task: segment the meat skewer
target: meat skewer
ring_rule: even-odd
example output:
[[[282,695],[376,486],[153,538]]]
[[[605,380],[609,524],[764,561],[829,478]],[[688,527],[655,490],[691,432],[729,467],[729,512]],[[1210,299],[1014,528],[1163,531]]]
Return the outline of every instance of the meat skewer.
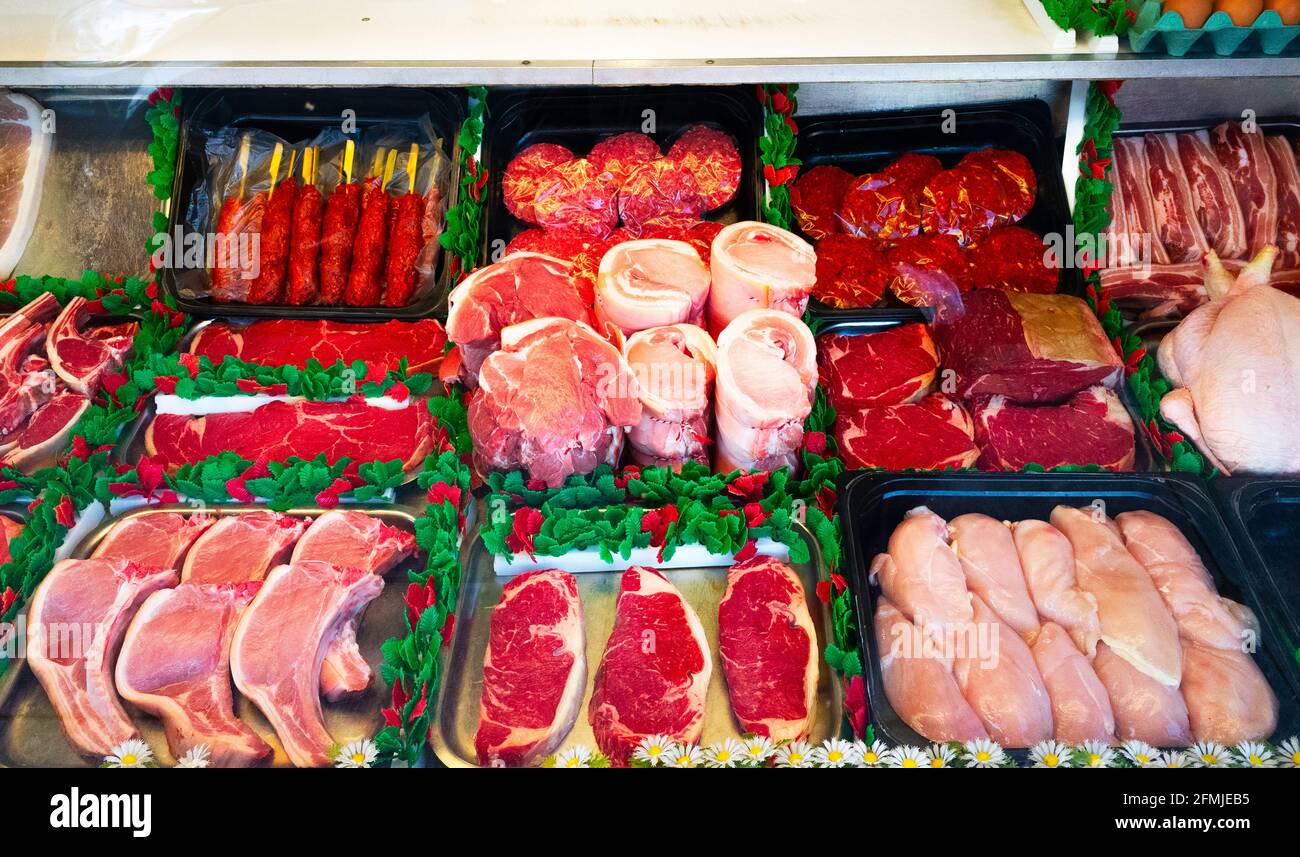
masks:
[[[323,198],[315,183],[318,152],[314,147],[309,147],[304,151],[301,172],[302,184],[295,195],[292,220],[292,232],[288,265],[288,303],[295,305],[305,305],[315,302],[319,290],[318,267],[318,258],[321,248]]]
[[[378,172],[383,150],[376,153],[375,160],[362,192],[361,213],[353,249],[353,258],[343,302],[350,306],[377,306],[380,302],[382,285],[380,281],[384,258],[389,197],[385,188],[395,166],[395,151],[389,151],[383,173]]]
[[[263,304],[282,303],[286,265],[288,254],[295,186],[292,179],[292,172],[297,152],[291,154],[291,160],[285,183],[276,194],[279,183],[279,170],[283,153],[283,144],[277,142],[272,156],[271,171],[271,183],[266,196],[266,213],[262,222],[260,254],[260,270],[249,288],[248,303]]]
[[[265,204],[265,194],[259,192],[251,200],[245,201],[250,149],[250,139],[246,134],[241,141],[238,159],[240,181],[238,194],[226,197],[219,213],[217,225],[218,242],[211,271],[212,297],[219,302],[231,302],[245,300],[252,271],[241,259],[238,242],[240,234],[260,230]]]
[[[423,238],[422,220],[423,216],[423,197],[415,191],[416,172],[419,150],[418,144],[412,143],[407,162],[408,188],[406,193],[393,199],[390,208],[392,213],[385,272],[385,285],[383,305],[387,307],[403,307],[409,303],[415,290],[417,277],[416,260],[422,248]]]
[[[326,202],[321,239],[319,279],[319,303],[331,305],[338,304],[342,299],[347,285],[360,211],[360,186],[352,181],[355,150],[354,140],[345,141],[343,160],[343,179],[336,187]]]

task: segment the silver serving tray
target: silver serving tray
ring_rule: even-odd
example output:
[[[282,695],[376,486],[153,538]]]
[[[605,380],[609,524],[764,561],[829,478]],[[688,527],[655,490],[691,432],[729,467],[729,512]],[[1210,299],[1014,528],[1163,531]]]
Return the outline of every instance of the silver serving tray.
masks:
[[[66,741],[57,716],[46,695],[25,661],[16,661],[0,680],[0,767],[96,767],[102,760],[83,757]],[[423,558],[419,552],[386,574],[386,588],[366,609],[358,633],[358,645],[374,672],[369,689],[355,697],[335,704],[322,700],[325,727],[340,744],[373,736],[385,725],[379,711],[390,704],[389,690],[379,677],[382,660],[380,648],[384,640],[404,633],[404,599],[408,570],[418,566]],[[127,517],[172,512],[194,512],[196,508],[182,503],[143,507],[108,517],[78,544],[70,557],[88,558],[112,526]],[[234,713],[252,728],[273,748],[272,767],[292,767],[273,730],[256,706],[234,690]],[[162,765],[173,765],[161,720],[124,701],[125,708]],[[358,505],[353,507],[413,534],[416,512],[397,505]],[[262,504],[207,507],[206,513],[219,516],[237,515],[267,508]],[[287,514],[312,518],[326,511],[318,507],[292,508]]]
[[[437,761],[449,767],[477,767],[474,737],[478,725],[483,659],[488,643],[490,615],[508,578],[495,576],[492,555],[477,536],[463,553],[463,577],[454,635],[447,657],[444,683],[430,740]],[[730,737],[740,738],[742,732],[733,715],[718,648],[718,606],[725,592],[728,566],[673,569],[663,572],[698,614],[712,651],[713,669],[707,693],[701,746]],[[561,749],[577,745],[598,749],[586,715],[595,675],[613,625],[622,571],[576,573],[584,617],[588,674],[582,708]],[[815,590],[824,563],[815,539],[803,524],[795,525],[810,549],[810,562],[790,565],[802,580],[816,631],[818,656],[832,639],[831,610],[816,597]],[[843,711],[841,688],[828,665],[821,661],[815,706],[816,714],[809,738],[815,744],[840,734]],[[553,567],[564,568],[563,559],[557,559]]]

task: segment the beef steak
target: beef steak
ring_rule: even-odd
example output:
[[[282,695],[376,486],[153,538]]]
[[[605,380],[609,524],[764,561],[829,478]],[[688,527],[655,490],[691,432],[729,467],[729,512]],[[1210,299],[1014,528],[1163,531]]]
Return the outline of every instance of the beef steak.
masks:
[[[979,468],[987,470],[1019,470],[1030,464],[1037,464],[1049,469],[1056,466],[1095,464],[1112,471],[1132,471],[1135,458],[1134,424],[1123,404],[1111,390],[1098,386],[1077,394],[1062,406],[1020,406],[998,395],[977,403],[974,408],[976,441],[981,449]]]
[[[925,324],[908,324],[875,333],[863,334],[829,334],[818,337],[818,362],[820,378],[832,406],[842,413],[859,408],[903,404],[919,400],[933,385],[939,365],[938,351]]]
[[[276,318],[259,320],[246,324],[218,321],[200,329],[190,345],[190,353],[205,356],[218,365],[227,355],[262,365],[294,365],[303,369],[309,359],[315,359],[327,367],[340,360],[349,366],[358,359],[368,365],[368,380],[382,379],[389,370],[398,369],[401,358],[406,357],[409,373],[437,372],[443,356],[447,336],[440,323],[432,318],[412,322],[395,320],[379,323],[354,323],[323,319],[314,320]]]
[[[842,456],[849,468],[879,468],[888,470],[968,468],[974,466],[979,456],[970,415],[960,403],[942,394],[931,394],[917,403],[868,408],[840,415],[836,422],[835,435]]]

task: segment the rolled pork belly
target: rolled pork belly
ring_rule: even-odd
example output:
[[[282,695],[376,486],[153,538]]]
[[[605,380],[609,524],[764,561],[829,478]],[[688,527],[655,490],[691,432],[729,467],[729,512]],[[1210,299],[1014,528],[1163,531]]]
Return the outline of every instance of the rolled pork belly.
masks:
[[[645,239],[619,243],[606,252],[600,262],[595,295],[595,315],[600,329],[609,324],[620,328],[625,335],[660,326],[680,324],[701,325],[710,287],[710,274],[695,248],[686,242],[666,239]]]
[[[639,385],[642,410],[640,422],[629,430],[628,437],[633,459],[640,465],[679,468],[684,461],[694,460],[708,465],[711,442],[712,399],[717,359],[717,346],[705,330],[693,324],[672,324],[636,332],[627,340],[624,353]]]
[[[709,331],[716,337],[739,315],[752,309],[769,308],[798,317],[803,315],[816,279],[816,255],[811,245],[791,232],[759,222],[738,222],[722,229],[714,239],[711,248],[712,285],[709,293],[708,314]]]

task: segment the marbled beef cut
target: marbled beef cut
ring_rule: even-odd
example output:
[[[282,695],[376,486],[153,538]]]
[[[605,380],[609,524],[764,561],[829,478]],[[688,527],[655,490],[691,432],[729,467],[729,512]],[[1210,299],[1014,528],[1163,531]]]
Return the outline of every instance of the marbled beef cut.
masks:
[[[1032,463],[1049,469],[1056,466],[1096,464],[1113,471],[1132,471],[1135,457],[1134,424],[1119,398],[1105,387],[1097,386],[1081,392],[1062,405],[1021,406],[1009,402],[1004,396],[994,396],[974,406],[976,440],[981,450],[980,469],[1017,471]]]
[[[979,457],[979,451],[974,442],[974,428],[969,414],[959,402],[941,394],[932,394],[916,403],[867,408],[840,415],[836,422],[835,437],[847,467],[894,470],[919,469],[930,470],[971,468]]]
[[[356,323],[322,319],[271,318],[242,324],[226,321],[216,321],[198,330],[190,346],[190,353],[207,357],[218,364],[227,356],[264,365],[294,365],[303,369],[310,358],[330,367],[339,359],[349,366],[356,360],[366,361],[369,371],[367,380],[379,380],[398,367],[402,356],[407,359],[409,373],[437,372],[443,356],[447,336],[440,323],[432,318],[411,322],[396,320],[379,323]]]
[[[939,365],[938,353],[928,328],[922,324],[908,324],[875,333],[853,334],[827,334],[817,337],[819,376],[832,406],[844,416],[857,409],[910,403],[919,400],[933,385]]]

